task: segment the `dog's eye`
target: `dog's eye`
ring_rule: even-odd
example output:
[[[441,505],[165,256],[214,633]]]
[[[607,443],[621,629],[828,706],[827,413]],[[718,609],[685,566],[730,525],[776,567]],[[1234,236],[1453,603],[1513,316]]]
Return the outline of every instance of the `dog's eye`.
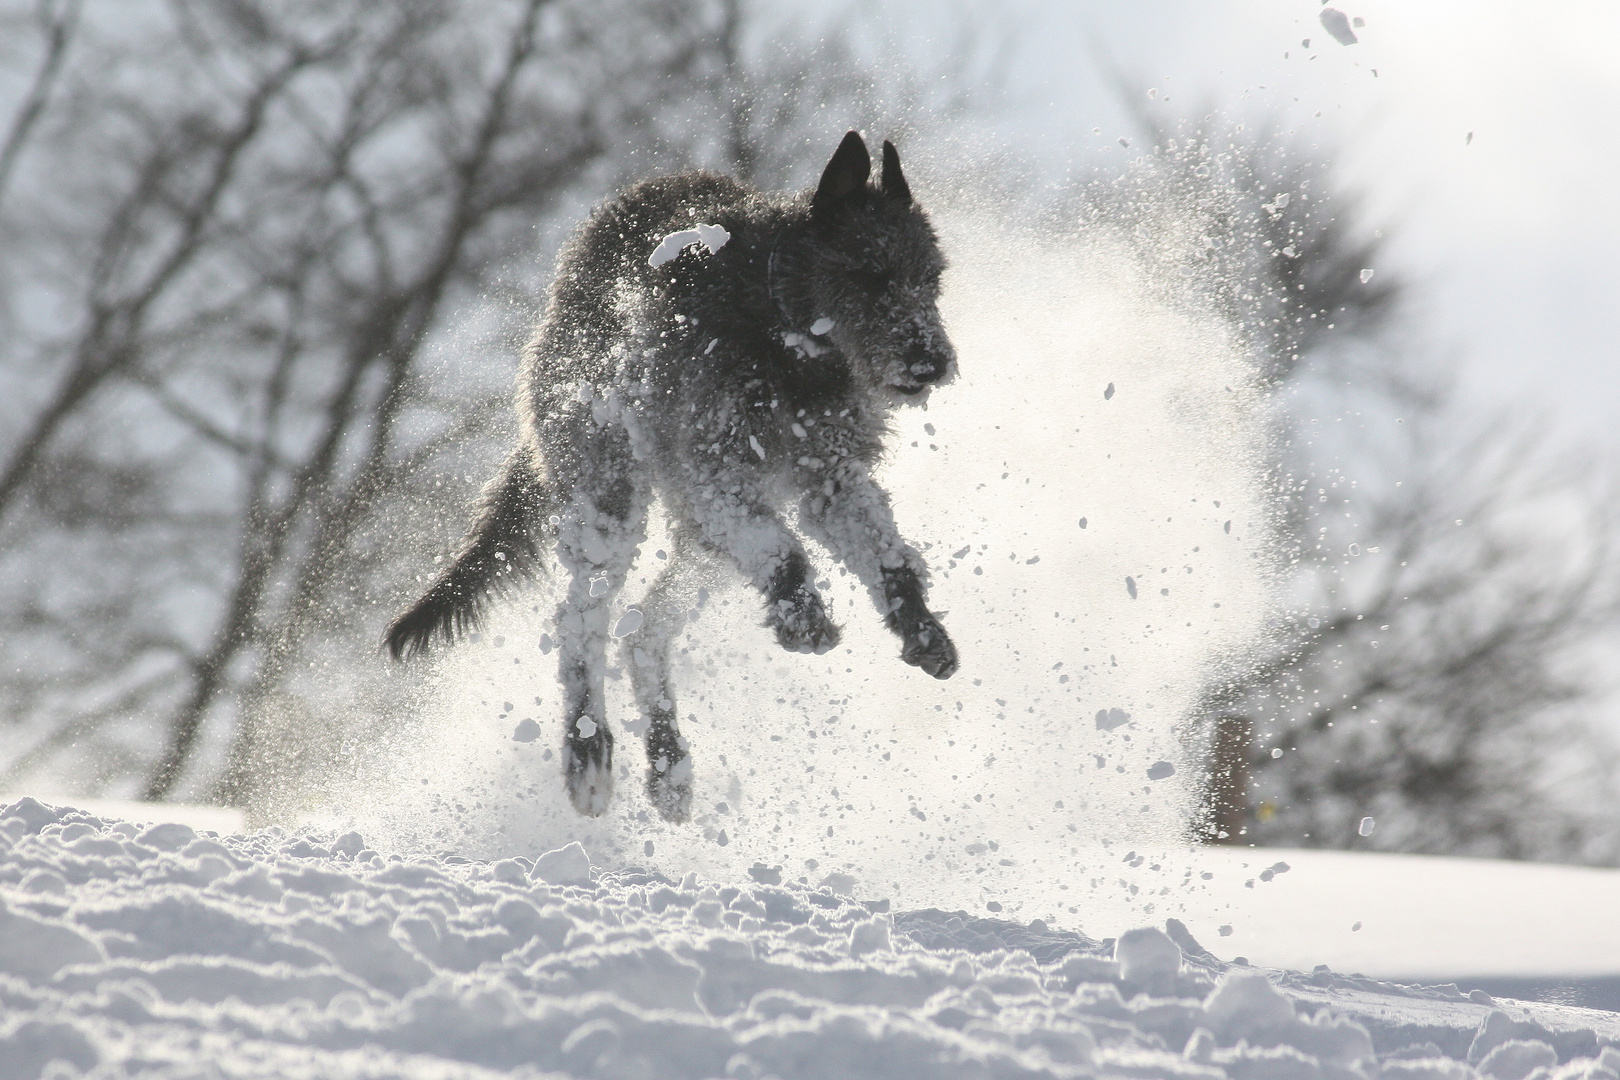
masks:
[[[890,285],[891,275],[886,271],[856,270],[851,272],[851,276],[857,285],[864,291],[874,296],[879,295],[886,291]]]

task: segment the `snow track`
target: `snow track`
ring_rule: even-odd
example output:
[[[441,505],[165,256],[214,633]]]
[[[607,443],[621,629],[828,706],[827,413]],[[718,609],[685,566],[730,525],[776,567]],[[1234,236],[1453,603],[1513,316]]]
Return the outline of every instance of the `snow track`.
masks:
[[[275,828],[247,836],[201,836],[185,825],[138,826],[24,800],[0,810],[0,1072],[5,1078],[279,1078],[565,1076],[612,1078],[789,1078],[1285,1077],[1474,1077],[1464,1058],[1505,1069],[1510,1059],[1566,1062],[1558,1076],[1615,1077],[1620,1017],[1542,1005],[1497,1011],[1447,990],[1413,991],[1320,971],[1308,976],[1229,966],[1203,951],[1179,925],[1129,936],[1120,950],[1071,932],[937,911],[895,912],[824,889],[758,880],[727,884],[634,871],[589,872],[575,848],[540,861],[401,858],[366,850],[359,834],[296,836]]]

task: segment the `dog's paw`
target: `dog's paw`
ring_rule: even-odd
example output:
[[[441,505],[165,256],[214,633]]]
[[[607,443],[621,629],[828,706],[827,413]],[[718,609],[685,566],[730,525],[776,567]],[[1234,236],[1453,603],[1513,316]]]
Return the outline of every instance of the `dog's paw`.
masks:
[[[959,661],[956,648],[941,624],[931,615],[925,620],[920,621],[905,634],[902,655],[902,659],[908,664],[919,667],[929,675],[942,680],[950,678],[958,669]]]
[[[819,593],[802,589],[791,599],[780,600],[770,605],[767,614],[767,625],[775,631],[778,642],[787,651],[803,653],[826,654],[841,642],[841,629],[829,618]]]
[[[646,788],[649,799],[661,817],[666,821],[677,824],[684,823],[690,817],[692,764],[684,754],[674,761],[663,755],[648,766]]]
[[[580,814],[595,817],[605,812],[611,799],[613,786],[612,763],[613,740],[609,733],[585,717],[570,730],[564,749],[565,780],[571,803]],[[589,724],[590,735],[581,734],[581,728]]]

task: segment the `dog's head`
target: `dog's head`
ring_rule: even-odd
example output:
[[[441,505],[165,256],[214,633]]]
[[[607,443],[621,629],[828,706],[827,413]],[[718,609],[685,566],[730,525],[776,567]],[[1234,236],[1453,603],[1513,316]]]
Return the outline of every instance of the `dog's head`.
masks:
[[[811,202],[810,243],[800,252],[798,284],[819,329],[849,362],[855,378],[889,402],[924,401],[929,388],[950,380],[955,374],[955,351],[942,326],[937,303],[945,261],[927,215],[914,203],[893,144],[885,141],[880,185],[870,185],[871,158],[860,134],[850,131],[830,159]]]

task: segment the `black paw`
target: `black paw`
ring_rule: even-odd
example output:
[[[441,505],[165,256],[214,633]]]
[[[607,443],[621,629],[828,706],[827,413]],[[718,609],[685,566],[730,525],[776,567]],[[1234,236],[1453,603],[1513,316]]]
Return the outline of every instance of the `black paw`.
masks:
[[[692,766],[689,758],[683,756],[677,761],[671,762],[664,756],[648,765],[646,788],[649,799],[661,817],[666,821],[677,824],[687,821],[690,815]]]
[[[609,732],[586,717],[581,717],[569,730],[563,753],[566,784],[572,806],[583,815],[595,817],[605,812],[611,799],[613,785],[612,766],[613,739]]]
[[[650,712],[645,747],[647,760],[646,789],[649,799],[661,817],[671,823],[684,823],[690,816],[692,767],[685,740],[678,733],[673,709],[654,708]]]
[[[768,608],[766,623],[775,631],[778,642],[785,649],[792,652],[826,654],[841,642],[841,630],[828,616],[819,593],[806,589],[798,589],[791,597],[772,602]]]
[[[942,680],[950,678],[958,669],[959,665],[957,650],[944,629],[937,619],[930,615],[925,619],[921,619],[905,628],[902,658],[907,664],[919,667],[929,675]]]

